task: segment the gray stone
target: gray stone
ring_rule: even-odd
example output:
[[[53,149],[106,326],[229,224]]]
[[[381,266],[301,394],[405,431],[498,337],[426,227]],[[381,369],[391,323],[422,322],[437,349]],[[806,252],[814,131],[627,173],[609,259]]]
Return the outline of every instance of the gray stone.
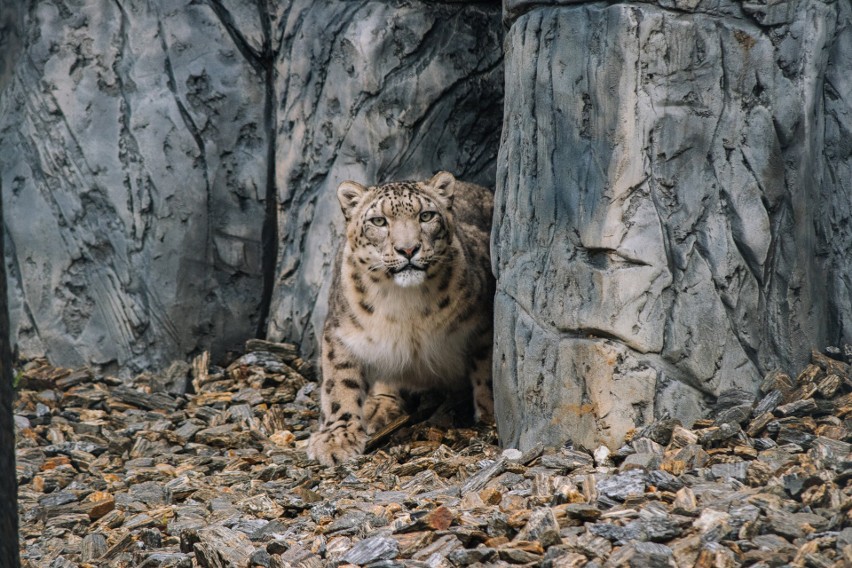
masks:
[[[674,559],[673,552],[669,547],[664,545],[650,542],[635,542],[627,545],[612,555],[604,566],[609,567],[628,566],[632,568],[675,568],[677,564]]]
[[[773,511],[768,514],[772,531],[792,540],[799,538],[810,532],[824,530],[830,522],[817,514],[801,512],[799,513],[777,512]]]
[[[784,399],[784,395],[780,390],[774,389],[764,396],[752,411],[752,416],[757,417],[764,413],[773,411],[780,403]]]
[[[531,512],[527,523],[518,533],[515,538],[516,541],[538,541],[545,548],[555,545],[561,544],[562,541],[559,533],[560,528],[552,509],[548,507],[535,509]]]
[[[699,532],[703,542],[718,542],[727,536],[731,530],[730,522],[731,517],[728,513],[708,508],[705,508],[694,522],[693,525]]]
[[[719,463],[711,465],[710,469],[712,473],[717,479],[724,480],[731,478],[743,483],[746,481],[746,475],[749,463],[745,461],[738,461],[740,462],[726,463]]]
[[[397,556],[399,548],[396,540],[386,537],[371,537],[360,541],[353,546],[342,558],[344,562],[361,565],[380,560],[393,558]]]
[[[468,549],[458,549],[453,551],[447,558],[456,565],[465,566],[480,562],[489,562],[497,553],[496,549],[481,546],[480,547]]]
[[[639,540],[643,541],[647,539],[647,535],[645,531],[644,523],[636,521],[632,521],[622,526],[608,523],[598,523],[585,525],[591,534],[607,539],[619,546],[626,544],[627,542]]]
[[[511,462],[519,462],[523,456],[523,453],[516,449],[512,448],[508,448],[503,451],[501,455],[507,460]]]
[[[152,481],[132,485],[129,489],[129,494],[132,499],[143,503],[149,506],[163,505],[166,501],[166,491],[160,483]]]
[[[732,388],[720,393],[713,407],[714,412],[718,412],[742,406],[747,406],[751,407],[754,403],[756,397],[753,392],[743,390],[739,388]]]
[[[643,495],[646,485],[646,473],[638,469],[633,469],[604,479],[595,485],[599,493],[613,499],[620,501],[624,500],[631,496]]]
[[[198,2],[109,4],[85,0],[71,9],[51,0],[27,8],[2,0],[0,14],[0,180],[5,202],[6,255],[13,339],[24,357],[45,356],[64,367],[88,364],[110,372],[123,365],[132,370],[165,368],[169,362],[209,349],[214,363],[258,333],[299,340],[309,355],[314,347],[314,325],[325,317],[325,278],[343,225],[333,191],[347,177],[370,183],[397,178],[422,178],[444,168],[464,179],[493,187],[502,112],[502,28],[499,3],[298,1],[283,3]],[[185,385],[179,379],[162,386],[178,393]]]
[[[490,480],[499,475],[504,471],[508,460],[505,456],[502,456],[495,461],[486,465],[481,469],[466,479],[460,490],[462,495],[464,495],[481,490]]]
[[[681,519],[674,517],[668,513],[665,507],[657,506],[653,502],[640,511],[638,522],[643,528],[647,536],[648,540],[655,542],[666,542],[678,537],[683,533],[686,525]]]
[[[590,466],[593,464],[593,459],[589,454],[584,452],[566,449],[562,449],[560,453],[556,454],[547,454],[541,457],[541,464],[548,468],[561,471],[566,473],[578,468]]]
[[[838,548],[845,546],[852,545],[852,527],[848,527],[840,531],[837,538]]]
[[[344,221],[335,192],[340,182],[349,178],[369,185],[397,179],[425,179],[439,169],[451,171],[462,180],[493,188],[502,111],[503,82],[500,5],[481,3],[448,4],[428,2],[392,3],[376,0],[359,3],[337,0],[324,2],[321,10],[313,0],[291,2],[280,16],[284,36],[276,50],[276,90],[280,98],[276,124],[280,140],[275,157],[275,181],[279,200],[278,232],[280,239],[268,333],[270,340],[288,339],[300,344],[305,355],[315,354],[315,331],[321,328],[327,309],[326,301],[334,252],[343,234]]]
[[[87,563],[97,559],[99,557],[105,553],[108,548],[106,537],[100,533],[94,533],[84,536],[80,544],[80,560]]]
[[[186,394],[190,384],[190,374],[192,369],[190,365],[184,361],[176,360],[163,372],[155,377],[152,382],[152,386],[153,390],[164,391],[171,394],[178,395]]]
[[[655,470],[656,471],[649,471],[646,479],[648,484],[653,486],[660,490],[675,492],[682,488],[684,484],[679,478],[665,471]]]
[[[625,459],[619,467],[623,471],[636,468],[651,470],[658,468],[662,460],[661,456],[653,453],[645,452],[640,453],[635,453],[628,456]]]
[[[143,562],[139,564],[139,568],[192,568],[192,557],[186,554],[177,552],[169,553],[158,552],[148,555]]]
[[[273,141],[261,46],[252,47],[247,38],[267,34],[259,19],[224,18],[217,2],[133,3],[127,5],[86,0],[72,7],[51,0],[31,5],[18,19],[24,46],[9,79],[4,69],[0,97],[0,177],[5,205],[6,259],[10,277],[9,299],[14,338],[23,356],[47,355],[53,363],[68,366],[88,364],[111,370],[124,363],[133,368],[162,367],[206,347],[221,355],[258,331],[263,287],[261,238],[268,182],[268,154]]]
[[[507,0],[506,91],[503,138],[499,155],[492,252],[498,284],[495,306],[495,396],[501,440],[522,450],[536,442],[620,446],[626,433],[667,412],[687,424],[711,410],[707,401],[734,387],[752,394],[769,369],[798,367],[806,360],[812,345],[850,337],[852,294],[849,247],[852,240],[852,200],[849,196],[852,71],[852,6],[811,0],[782,5],[751,3],[745,12],[738,2],[577,3]],[[743,408],[731,413],[734,421],[743,420]]]
[[[245,535],[222,526],[214,525],[197,531],[197,536],[199,540],[192,545],[192,549],[195,553],[196,561],[200,566],[209,568],[218,567],[226,567],[235,568],[239,566],[244,566],[254,551],[249,540]]]

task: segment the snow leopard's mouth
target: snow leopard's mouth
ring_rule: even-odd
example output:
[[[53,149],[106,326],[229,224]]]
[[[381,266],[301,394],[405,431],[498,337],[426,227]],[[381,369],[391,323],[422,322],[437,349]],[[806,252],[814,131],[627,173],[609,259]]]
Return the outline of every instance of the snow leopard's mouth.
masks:
[[[390,270],[394,274],[399,274],[404,272],[415,271],[425,271],[426,267],[417,265],[409,261],[408,263],[400,267],[394,268]]]

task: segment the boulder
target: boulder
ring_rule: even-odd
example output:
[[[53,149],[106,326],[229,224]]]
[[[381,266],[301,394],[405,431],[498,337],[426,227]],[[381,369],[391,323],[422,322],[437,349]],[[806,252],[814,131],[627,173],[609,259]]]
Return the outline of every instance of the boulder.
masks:
[[[734,386],[754,393],[763,374],[776,367],[788,369],[804,364],[812,346],[850,339],[850,169],[850,9],[849,4],[806,0],[782,3],[696,2],[617,3],[535,2],[507,0],[505,119],[498,166],[492,251],[497,283],[494,375],[500,441],[524,450],[539,441],[558,445],[568,439],[590,448],[602,443],[618,448],[627,432],[666,412],[688,424],[705,413],[717,395]]]
[[[0,166],[4,197],[13,338],[23,356],[47,355],[57,365],[93,365],[104,369],[162,367],[170,361],[209,348],[221,355],[257,332],[261,317],[262,271],[261,230],[264,218],[271,128],[262,62],[268,48],[258,39],[264,37],[260,14],[223,14],[217,3],[123,4],[86,0],[70,11],[62,2],[38,2],[21,17],[25,45],[0,100],[0,154],[5,158]]]

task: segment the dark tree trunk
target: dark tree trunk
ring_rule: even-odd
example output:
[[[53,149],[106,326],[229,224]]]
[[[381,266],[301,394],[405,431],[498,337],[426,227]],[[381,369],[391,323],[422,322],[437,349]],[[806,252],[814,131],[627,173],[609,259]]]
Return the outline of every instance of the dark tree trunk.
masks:
[[[0,567],[19,567],[18,519],[17,512],[17,489],[15,459],[15,439],[12,415],[13,383],[9,334],[8,304],[6,284],[5,262],[0,262]],[[3,249],[3,224],[0,222],[0,253]],[[0,221],[2,220],[2,197],[0,197]]]

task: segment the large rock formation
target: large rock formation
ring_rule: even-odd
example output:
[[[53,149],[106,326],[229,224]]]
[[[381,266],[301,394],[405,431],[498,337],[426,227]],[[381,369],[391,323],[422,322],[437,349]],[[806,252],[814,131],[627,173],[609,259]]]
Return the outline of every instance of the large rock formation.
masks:
[[[492,259],[497,277],[495,383],[502,442],[526,448],[536,441],[618,444],[628,430],[666,412],[687,421],[704,413],[718,394],[731,386],[752,390],[767,369],[799,367],[811,347],[852,339],[852,4],[828,0],[661,0],[640,3],[561,0],[506,0],[502,15],[497,2],[296,0],[270,4],[223,0],[109,3],[104,0],[21,2],[0,0],[0,185],[3,191],[12,334],[23,356],[46,354],[57,364],[150,368],[211,348],[216,358],[254,334],[301,342],[307,356],[315,353],[314,331],[324,317],[327,275],[343,225],[333,190],[343,178],[372,183],[450,170],[466,181],[498,186]],[[502,101],[504,26],[507,100]]]
[[[269,338],[297,340],[309,356],[316,348],[315,331],[324,322],[331,261],[345,227],[336,196],[336,186],[346,178],[370,184],[400,179],[426,179],[438,170],[450,170],[465,180],[493,187],[502,110],[503,79],[499,5],[447,5],[438,3],[330,2],[321,10],[310,0],[293,3],[280,22],[283,38],[276,60],[276,91],[281,94],[277,120],[279,140],[276,162],[276,184],[279,194],[278,232],[281,237],[269,328]]]
[[[211,348],[215,358],[265,330],[275,284],[270,336],[302,341],[311,352],[310,312],[321,318],[325,293],[319,293],[339,226],[333,189],[345,176],[366,181],[427,175],[443,168],[493,186],[502,107],[501,6],[300,0],[275,6],[231,1],[126,3],[87,0],[70,10],[63,1],[0,3],[0,71],[0,177],[7,205],[6,226],[13,336],[23,356],[48,355],[55,364],[149,368]]]
[[[628,430],[666,412],[687,422],[699,416],[720,392],[734,386],[753,391],[765,371],[779,366],[790,370],[803,363],[811,347],[852,338],[850,174],[852,23],[849,4],[810,0],[770,3],[660,1],[656,4],[552,2],[564,6],[509,0],[505,8],[512,19],[506,42],[506,101],[492,244],[497,278],[495,374],[497,411],[502,442],[526,448],[538,441],[619,444]]]
[[[258,18],[223,18],[210,6],[192,2],[127,4],[90,0],[70,10],[63,2],[31,2],[23,19],[25,46],[0,101],[0,171],[5,201],[12,323],[19,350],[25,355],[46,354],[57,364],[158,366],[208,346],[219,352],[257,333],[262,286],[260,244],[267,184],[267,160],[270,132],[262,59],[266,45],[256,41],[261,29]]]

